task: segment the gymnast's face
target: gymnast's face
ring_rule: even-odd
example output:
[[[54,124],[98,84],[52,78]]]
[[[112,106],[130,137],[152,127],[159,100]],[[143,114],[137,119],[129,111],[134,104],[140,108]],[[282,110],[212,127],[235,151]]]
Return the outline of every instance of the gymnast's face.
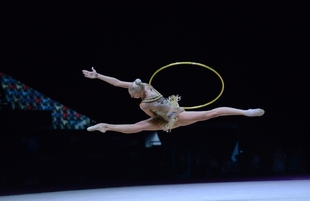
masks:
[[[137,92],[136,92],[129,90],[129,95],[130,93],[131,98],[135,98],[136,99],[141,98],[141,93]]]

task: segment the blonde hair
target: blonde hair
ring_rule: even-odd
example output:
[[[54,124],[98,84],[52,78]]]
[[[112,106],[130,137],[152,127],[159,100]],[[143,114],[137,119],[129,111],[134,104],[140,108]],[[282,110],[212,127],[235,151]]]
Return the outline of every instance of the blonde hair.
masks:
[[[144,91],[144,85],[140,79],[138,77],[134,82],[133,81],[129,87],[129,92],[132,93],[139,93]]]

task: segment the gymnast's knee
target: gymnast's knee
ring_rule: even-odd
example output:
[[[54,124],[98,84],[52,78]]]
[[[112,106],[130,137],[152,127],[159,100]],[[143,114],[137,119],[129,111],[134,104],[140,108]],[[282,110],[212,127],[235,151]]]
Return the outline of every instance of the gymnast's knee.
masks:
[[[208,119],[215,118],[220,116],[220,112],[216,109],[212,109],[212,110],[206,112],[206,118]]]

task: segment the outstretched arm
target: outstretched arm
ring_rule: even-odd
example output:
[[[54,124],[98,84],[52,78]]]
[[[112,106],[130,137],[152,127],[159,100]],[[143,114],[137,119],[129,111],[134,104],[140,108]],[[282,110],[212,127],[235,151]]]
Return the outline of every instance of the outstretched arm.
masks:
[[[107,76],[97,73],[97,71],[92,66],[92,71],[82,70],[83,73],[85,77],[92,79],[99,79],[108,83],[114,86],[119,87],[125,88],[129,88],[129,87],[131,83],[132,82],[128,82],[122,81],[113,77]]]

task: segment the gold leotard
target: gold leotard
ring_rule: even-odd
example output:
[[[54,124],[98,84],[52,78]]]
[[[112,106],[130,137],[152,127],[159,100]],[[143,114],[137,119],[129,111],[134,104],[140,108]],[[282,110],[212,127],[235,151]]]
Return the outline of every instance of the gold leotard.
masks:
[[[161,124],[164,131],[169,132],[171,131],[178,119],[178,115],[185,110],[183,109],[185,108],[180,107],[178,103],[180,99],[180,97],[175,95],[172,95],[167,98],[164,98],[158,91],[153,88],[152,88],[156,93],[156,95],[152,97],[148,98],[142,99],[140,106],[141,107],[143,103],[148,104],[147,108],[148,107],[152,108],[151,111],[156,115],[153,119],[157,122]]]

